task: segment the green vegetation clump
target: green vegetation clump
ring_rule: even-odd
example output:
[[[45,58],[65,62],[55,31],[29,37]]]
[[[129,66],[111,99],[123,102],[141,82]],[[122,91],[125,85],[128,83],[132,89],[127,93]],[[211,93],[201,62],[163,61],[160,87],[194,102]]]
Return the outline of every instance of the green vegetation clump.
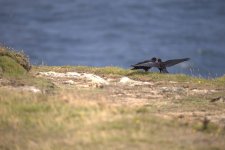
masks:
[[[0,57],[5,56],[9,57],[15,61],[23,67],[26,71],[30,71],[31,67],[31,64],[30,64],[28,56],[22,52],[17,52],[14,50],[10,48],[2,46],[0,46]]]
[[[216,82],[223,84],[221,85],[225,85],[225,75],[223,76],[218,78],[217,77],[215,81],[218,81]]]
[[[8,76],[6,77],[10,76],[8,77],[16,76],[25,75],[27,71],[19,64],[16,61],[9,57],[5,56],[1,56],[0,59],[0,70],[1,68],[0,72],[1,76]]]
[[[19,52],[15,51],[12,49],[4,46],[0,46],[0,75],[6,77],[17,77],[23,75],[25,75],[31,69],[31,65],[29,61],[29,59],[23,52]]]

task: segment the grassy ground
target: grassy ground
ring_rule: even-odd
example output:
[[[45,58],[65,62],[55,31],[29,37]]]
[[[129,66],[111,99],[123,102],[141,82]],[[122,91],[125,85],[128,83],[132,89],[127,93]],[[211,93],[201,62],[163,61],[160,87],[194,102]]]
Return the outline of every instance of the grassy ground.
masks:
[[[34,67],[24,78],[20,77],[8,77],[7,80],[11,81],[9,85],[1,84],[0,91],[0,149],[7,150],[15,149],[19,150],[30,149],[34,150],[88,149],[166,149],[177,150],[175,149],[217,150],[224,149],[225,145],[225,134],[224,117],[225,103],[222,101],[211,102],[212,98],[225,97],[225,92],[224,78],[209,80],[199,78],[195,78],[184,75],[165,75],[154,73],[148,73],[138,72],[112,67],[101,68],[87,67],[56,67],[42,66],[40,67]],[[145,86],[130,87],[115,85],[102,88],[82,88],[61,86],[56,86],[51,80],[44,78],[36,77],[36,73],[42,71],[51,71],[64,72],[73,71],[93,73],[105,78],[112,78],[116,79],[123,76],[127,76],[133,79],[152,82],[159,89],[164,86],[171,87],[184,87],[188,89],[206,90],[218,90],[213,93],[195,94],[166,91],[162,93],[160,98],[155,98],[148,95],[154,87]],[[32,85],[50,91],[37,94],[25,91],[13,90],[9,87],[16,85],[18,87],[26,85]],[[16,84],[11,84],[12,80]],[[6,79],[3,76],[2,80]]]
[[[215,79],[205,79],[192,77],[185,75],[180,75],[149,73],[128,70],[116,67],[105,67],[101,68],[82,66],[72,67],[74,66],[33,66],[31,69],[28,59],[24,54],[11,51],[6,48],[0,46],[0,150],[24,150],[28,149],[37,150],[53,150],[96,149],[154,149],[159,150],[163,149],[174,150],[189,149],[198,150],[223,150],[225,146],[225,76]],[[81,82],[75,81],[75,85],[63,84],[62,80],[69,80],[69,78],[63,79],[39,76],[37,72],[45,72],[43,71],[68,72],[92,73],[111,81],[110,85],[99,87],[81,87],[77,84],[88,84],[85,80]],[[119,84],[119,78],[126,76],[134,80],[149,82],[151,84],[132,86]],[[40,89],[41,92],[35,93],[25,90],[28,86],[28,88],[34,87]]]
[[[207,124],[205,128],[203,121],[197,121],[193,123],[186,121],[180,121],[179,118],[167,119],[157,116],[159,108],[155,108],[154,106],[142,105],[138,106],[118,105],[113,105],[105,100],[104,92],[93,90],[62,91],[55,95],[48,96],[40,94],[36,94],[16,92],[12,95],[10,91],[1,89],[0,112],[1,119],[0,120],[0,148],[3,149],[57,149],[172,149],[223,149],[225,145],[224,140],[225,133],[224,129],[212,123]],[[195,101],[196,100],[181,100],[182,108],[195,109],[200,106],[203,108],[209,107],[210,111],[214,109],[225,109],[219,105],[210,107],[200,100]],[[172,110],[177,111],[181,108],[172,108],[170,105],[161,107],[162,112]]]

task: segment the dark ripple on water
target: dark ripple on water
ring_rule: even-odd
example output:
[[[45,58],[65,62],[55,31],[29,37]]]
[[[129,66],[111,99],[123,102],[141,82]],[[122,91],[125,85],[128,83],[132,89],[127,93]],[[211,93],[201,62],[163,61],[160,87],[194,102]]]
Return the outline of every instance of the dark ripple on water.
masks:
[[[21,1],[15,0],[9,0],[5,1],[0,1],[0,42],[18,49],[22,49],[29,54],[33,63],[39,65],[42,61],[49,65],[69,65],[118,66],[128,68],[132,63],[155,56],[167,59],[187,57],[191,58],[190,62],[181,64],[168,70],[175,73],[185,73],[209,77],[222,76],[225,72],[225,65],[224,61],[225,55],[225,8],[225,0],[219,0],[215,1],[209,0],[204,0],[200,1],[192,0],[155,0],[151,1],[147,0],[120,0],[112,1],[98,0],[94,1],[90,0],[68,0],[62,1],[56,0],[52,1],[48,0],[25,0]]]

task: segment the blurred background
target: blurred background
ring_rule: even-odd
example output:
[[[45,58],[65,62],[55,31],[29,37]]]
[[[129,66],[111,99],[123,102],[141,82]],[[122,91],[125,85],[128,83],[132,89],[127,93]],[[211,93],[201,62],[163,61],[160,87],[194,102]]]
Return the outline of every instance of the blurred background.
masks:
[[[111,1],[107,0],[0,0],[0,43],[4,44],[15,49],[22,50],[29,55],[31,62],[35,65],[39,65],[43,63],[47,65],[77,65],[100,66],[117,66],[125,68],[129,68],[131,64],[153,57],[159,57],[164,60],[171,59],[188,57],[192,58],[189,62],[180,64],[174,67],[168,68],[169,72],[176,73],[184,73],[196,76],[210,77],[217,77],[225,74],[225,0],[121,0],[115,0]]]

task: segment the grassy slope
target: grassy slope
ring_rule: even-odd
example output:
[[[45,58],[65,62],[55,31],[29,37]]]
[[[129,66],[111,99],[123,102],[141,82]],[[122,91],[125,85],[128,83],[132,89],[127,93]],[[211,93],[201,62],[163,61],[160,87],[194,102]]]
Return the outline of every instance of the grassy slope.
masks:
[[[11,58],[6,56],[2,56],[1,58],[0,56],[0,61],[1,75],[5,77],[19,76],[23,75],[22,76],[26,74],[27,71],[20,65],[14,60]]]
[[[0,43],[0,57],[4,56],[4,57],[6,56],[12,59],[19,64],[26,70],[29,71],[31,69],[31,65],[29,61],[29,59],[25,53],[22,52],[24,51],[16,51],[13,49],[8,47],[2,46]]]
[[[68,90],[61,89],[49,94],[33,94],[26,92],[11,91],[5,88],[0,88],[0,149],[31,149],[35,150],[66,149],[132,149],[196,149],[200,150],[215,149],[224,149],[225,145],[224,139],[225,135],[224,127],[220,127],[210,122],[205,129],[204,121],[199,120],[192,122],[185,120],[180,122],[179,118],[167,119],[157,115],[164,112],[194,111],[199,110],[207,111],[211,113],[215,111],[223,111],[225,107],[225,103],[211,103],[204,97],[192,96],[181,99],[172,100],[166,105],[158,106],[153,103],[150,105],[126,105],[118,103],[114,104],[108,101],[107,94],[104,89],[76,89]],[[188,82],[189,86],[225,90],[224,81],[225,77],[213,80],[209,80],[181,75],[163,75],[155,73],[140,73],[113,67],[100,68],[88,67],[51,67],[45,66],[41,67],[35,67],[27,77],[29,82],[17,78],[15,82],[21,82],[25,84],[30,84],[41,85],[44,89],[50,85],[49,80],[32,78],[32,75],[40,71],[56,71],[61,72],[74,71],[94,73],[103,76],[113,77],[114,78],[126,75],[132,78],[147,81],[162,81],[164,85],[169,81],[176,81],[180,84]],[[217,94],[220,96],[225,96],[224,92]]]

